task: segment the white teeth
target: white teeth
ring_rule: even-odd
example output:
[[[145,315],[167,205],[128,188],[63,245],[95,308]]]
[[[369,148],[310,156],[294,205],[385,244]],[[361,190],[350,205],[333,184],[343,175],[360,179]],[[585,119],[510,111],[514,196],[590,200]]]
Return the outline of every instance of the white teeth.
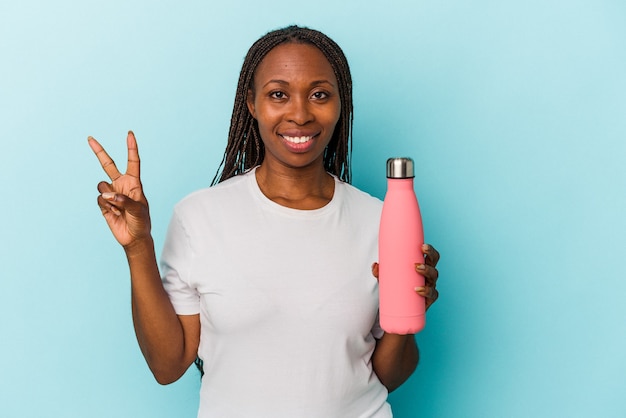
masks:
[[[283,138],[289,142],[299,144],[307,142],[313,137],[311,136],[293,137],[283,136]]]

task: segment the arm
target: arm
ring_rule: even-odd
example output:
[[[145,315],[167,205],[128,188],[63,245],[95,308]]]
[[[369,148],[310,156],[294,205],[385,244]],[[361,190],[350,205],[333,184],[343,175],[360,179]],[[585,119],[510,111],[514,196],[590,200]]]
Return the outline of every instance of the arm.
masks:
[[[419,351],[413,335],[398,335],[385,333],[381,339],[377,341],[375,349],[372,358],[373,369],[381,382],[391,392],[396,389],[409,378],[416,368],[419,360]]]
[[[401,335],[384,333],[382,338],[377,341],[372,358],[373,368],[379,379],[387,388],[390,393],[406,381],[415,370],[419,361],[419,351],[413,334]],[[416,264],[416,271],[425,277],[425,286],[414,290],[426,299],[426,310],[430,307],[438,297],[436,286],[438,275],[436,265],[440,257],[439,253],[430,245],[424,245],[422,249],[425,256],[425,264]],[[378,264],[374,263],[372,267],[372,274],[378,279]]]
[[[152,239],[145,241],[137,242],[133,247],[125,247],[131,275],[131,295],[133,322],[137,339],[141,350],[156,380],[161,384],[169,384],[180,378],[196,358],[200,336],[200,326],[199,315],[176,315],[168,296],[163,287],[157,265]]]
[[[98,203],[110,229],[117,240],[124,248],[129,264],[131,280],[131,295],[133,319],[137,339],[144,356],[157,381],[162,384],[170,383],[178,379],[195,359],[199,342],[200,325],[198,315],[177,316],[163,287],[158,269],[152,236],[148,204],[142,189],[139,166],[140,164],[136,141],[133,133],[129,132],[127,139],[128,151],[128,164],[126,174],[121,174],[110,157],[98,142],[90,136],[89,144],[112,183],[101,182],[98,186],[100,193]]]

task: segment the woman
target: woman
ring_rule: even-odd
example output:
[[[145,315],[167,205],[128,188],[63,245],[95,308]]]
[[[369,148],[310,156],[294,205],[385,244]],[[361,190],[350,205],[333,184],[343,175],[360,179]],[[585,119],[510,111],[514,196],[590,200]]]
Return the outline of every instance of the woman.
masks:
[[[177,205],[169,227],[159,273],[150,228],[149,206],[141,188],[138,151],[134,133],[128,132],[128,171],[123,176],[98,142],[89,137],[89,143],[111,181],[98,184],[98,203],[112,232],[127,254],[131,274],[133,319],[139,345],[158,383],[166,384],[177,380],[198,357],[204,366],[199,417],[391,417],[387,394],[403,383],[415,369],[419,355],[413,336],[385,334],[377,325],[377,263],[377,233],[382,202],[348,185],[352,116],[352,87],[348,64],[339,46],[319,31],[293,26],[268,33],[252,46],[244,62],[237,90],[227,149],[213,187],[192,193]],[[424,245],[425,263],[415,267],[426,279],[426,286],[415,290],[427,299],[427,307],[437,299],[436,286],[438,253],[431,246]]]

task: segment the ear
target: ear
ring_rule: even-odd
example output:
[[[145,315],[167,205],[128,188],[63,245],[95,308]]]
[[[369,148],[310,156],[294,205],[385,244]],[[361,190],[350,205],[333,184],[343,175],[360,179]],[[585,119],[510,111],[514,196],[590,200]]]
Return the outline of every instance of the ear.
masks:
[[[249,89],[247,93],[247,97],[246,102],[248,109],[253,118],[256,119],[256,115],[254,101],[254,94],[253,89]]]

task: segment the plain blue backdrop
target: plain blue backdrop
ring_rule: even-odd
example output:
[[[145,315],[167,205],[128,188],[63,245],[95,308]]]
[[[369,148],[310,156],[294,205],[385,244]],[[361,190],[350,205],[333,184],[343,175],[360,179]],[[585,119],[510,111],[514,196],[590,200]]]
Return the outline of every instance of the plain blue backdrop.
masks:
[[[210,183],[223,153],[238,73],[248,46],[268,30],[298,22],[324,31],[342,46],[352,66],[355,93],[354,184],[382,199],[385,191],[384,166],[387,156],[410,155],[417,161],[416,185],[428,240],[440,250],[440,299],[429,312],[427,328],[417,336],[423,358],[415,375],[390,398],[397,417],[607,417],[626,417],[626,221],[626,3],[617,0],[529,1],[353,1],[319,0],[315,2],[265,1],[0,1],[0,160],[1,188],[0,417],[195,417],[200,379],[194,369],[173,385],[162,387],[154,381],[137,347],[131,323],[128,272],[123,252],[111,236],[96,204],[96,183],[105,178],[85,139],[96,136],[124,168],[126,131],[133,128],[139,141],[145,190],[151,203],[154,236],[159,253],[173,205],[186,194]]]

